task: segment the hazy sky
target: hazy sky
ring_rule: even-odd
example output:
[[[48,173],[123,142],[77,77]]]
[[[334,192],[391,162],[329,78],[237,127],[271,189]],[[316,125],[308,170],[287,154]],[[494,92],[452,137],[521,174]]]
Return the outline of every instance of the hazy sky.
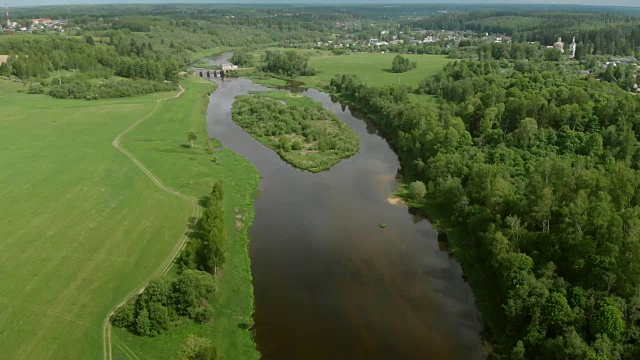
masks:
[[[365,4],[374,3],[378,4],[409,3],[478,3],[482,4],[487,3],[532,4],[538,3],[559,4],[605,5],[614,6],[640,6],[640,0],[487,0],[402,0],[398,1],[390,0],[190,0],[133,0],[129,1],[125,0],[8,0],[11,6],[50,5],[75,4],[134,3],[238,3],[250,4],[257,3],[263,4],[274,3],[315,4],[343,4],[350,3]]]

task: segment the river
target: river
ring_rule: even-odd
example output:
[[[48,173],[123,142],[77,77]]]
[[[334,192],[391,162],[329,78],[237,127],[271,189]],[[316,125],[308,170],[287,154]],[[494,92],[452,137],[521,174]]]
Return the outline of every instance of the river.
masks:
[[[247,158],[261,173],[260,193],[255,203],[255,220],[250,232],[251,240],[250,250],[255,293],[256,312],[254,316],[258,349],[266,360],[400,359],[474,360],[486,358],[480,339],[481,326],[470,287],[463,281],[461,267],[443,248],[435,231],[427,220],[411,215],[406,207],[390,205],[386,199],[394,189],[399,163],[396,155],[370,122],[356,118],[347,106],[332,102],[330,95],[311,89],[303,94],[320,102],[360,136],[360,152],[325,172],[314,174],[296,169],[286,163],[274,152],[261,144],[231,121],[231,107],[235,97],[253,90],[269,91],[245,78],[220,80],[211,78],[220,86],[211,96],[207,117],[209,135],[218,139],[228,148]],[[227,62],[230,54],[225,54],[209,63]]]

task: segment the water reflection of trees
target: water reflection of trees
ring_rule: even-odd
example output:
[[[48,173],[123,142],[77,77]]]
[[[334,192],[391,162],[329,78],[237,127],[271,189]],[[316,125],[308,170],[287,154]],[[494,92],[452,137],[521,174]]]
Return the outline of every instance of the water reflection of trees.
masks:
[[[286,85],[276,87],[281,90],[285,90],[292,93],[299,94],[306,92],[308,89],[304,87],[305,83],[299,81],[293,80],[286,80]]]
[[[352,116],[357,119],[364,121],[366,126],[366,130],[368,134],[372,135],[376,135],[378,134],[378,130],[373,121],[369,119],[365,113],[356,107],[352,105],[349,105],[348,108]]]
[[[442,232],[438,232],[437,239],[437,243],[439,250],[446,253],[450,257],[454,257],[448,239],[447,234]],[[427,214],[424,209],[413,207],[408,207],[408,213],[412,216],[412,220],[414,224],[418,223],[425,220],[431,222]]]
[[[438,244],[438,248],[442,251],[447,253],[451,258],[452,254],[452,253],[448,238],[446,233],[442,233],[438,232],[437,240]]]

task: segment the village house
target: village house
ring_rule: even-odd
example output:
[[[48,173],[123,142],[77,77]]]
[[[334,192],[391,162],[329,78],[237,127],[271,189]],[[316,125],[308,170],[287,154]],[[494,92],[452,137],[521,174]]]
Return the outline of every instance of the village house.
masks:
[[[53,20],[49,18],[42,18],[38,19],[33,19],[31,20],[34,25],[47,25],[53,23]]]

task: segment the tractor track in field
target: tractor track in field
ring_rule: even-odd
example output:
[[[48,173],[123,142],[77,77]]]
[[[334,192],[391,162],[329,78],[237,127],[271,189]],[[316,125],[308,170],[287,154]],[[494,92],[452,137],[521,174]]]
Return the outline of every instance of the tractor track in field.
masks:
[[[148,114],[128,127],[117,136],[112,142],[112,146],[131,160],[155,185],[163,191],[186,200],[192,204],[192,216],[193,222],[197,222],[200,216],[201,210],[197,198],[182,193],[167,186],[157,177],[139,160],[132,154],[121,146],[121,141],[123,137],[133,129],[156,113],[162,106],[165,101],[176,99],[180,97],[185,91],[184,87],[180,86],[180,91],[174,96],[157,100],[154,109]],[[140,286],[128,294],[122,301],[112,308],[103,321],[103,360],[112,360],[112,347],[110,318],[118,307],[127,302],[131,296],[141,293],[152,278],[166,274],[187,243],[191,232],[189,223],[186,228],[183,235],[179,240],[170,255],[152,275]],[[136,354],[124,344],[120,344],[126,347],[131,354],[127,353],[128,358],[132,354],[136,358]]]

